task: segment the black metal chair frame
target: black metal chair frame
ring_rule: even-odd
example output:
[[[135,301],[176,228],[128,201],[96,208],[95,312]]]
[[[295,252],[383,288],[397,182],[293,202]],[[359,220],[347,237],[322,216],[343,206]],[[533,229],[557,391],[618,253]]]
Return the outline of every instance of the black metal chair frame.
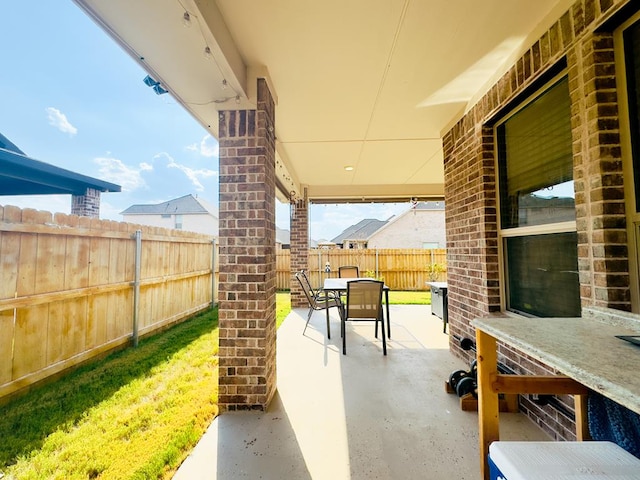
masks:
[[[343,312],[342,303],[339,298],[330,292],[325,292],[320,289],[314,291],[304,270],[295,273],[295,277],[300,284],[309,304],[309,309],[306,323],[303,332],[303,336],[306,331],[309,322],[314,311],[327,310],[325,309],[336,307],[341,317]],[[327,336],[330,340],[330,325],[327,317]]]

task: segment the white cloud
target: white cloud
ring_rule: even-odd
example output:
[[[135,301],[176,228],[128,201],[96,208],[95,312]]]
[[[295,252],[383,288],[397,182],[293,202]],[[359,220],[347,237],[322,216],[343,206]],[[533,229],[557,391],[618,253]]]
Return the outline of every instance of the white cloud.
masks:
[[[211,177],[217,175],[216,171],[208,169],[193,169],[182,164],[177,163],[167,152],[162,152],[154,156],[154,159],[164,157],[168,160],[167,167],[177,169],[183,172],[189,179],[196,189],[198,191],[203,191],[204,187],[200,181],[200,179]]]
[[[100,166],[99,171],[101,179],[120,185],[123,191],[131,191],[147,185],[141,174],[142,171],[148,171],[154,169],[151,165],[144,163],[139,164],[138,168],[127,166],[120,159],[105,157],[97,157],[93,161]]]
[[[217,157],[219,153],[219,147],[218,143],[211,135],[207,134],[202,139],[199,145],[196,143],[189,145],[185,149],[196,152],[205,157]]]
[[[68,133],[72,136],[77,134],[77,128],[72,125],[68,120],[65,114],[64,114],[57,109],[49,106],[46,110],[49,120],[49,124],[55,127],[64,133]]]
[[[200,152],[203,156],[208,157],[214,157],[218,156],[219,152],[219,147],[218,143],[211,135],[207,134],[202,138],[200,146]]]

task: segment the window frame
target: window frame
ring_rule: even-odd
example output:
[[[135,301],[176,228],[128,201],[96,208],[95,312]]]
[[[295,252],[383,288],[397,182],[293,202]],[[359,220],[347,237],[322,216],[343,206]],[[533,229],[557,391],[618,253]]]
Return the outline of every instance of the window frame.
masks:
[[[496,183],[497,228],[498,252],[498,266],[500,290],[500,310],[510,315],[537,318],[537,316],[511,308],[509,304],[510,297],[507,266],[506,238],[510,238],[549,234],[577,232],[577,224],[576,220],[518,227],[502,227],[501,184],[502,186],[499,150],[499,128],[512,117],[543,95],[555,85],[568,76],[568,72],[565,68],[550,79],[528,96],[524,100],[493,124],[494,152]]]
[[[624,40],[624,32],[640,20],[640,12],[637,12],[617,27],[613,33],[614,41],[615,66],[617,86],[617,95],[621,156],[623,167],[623,174],[625,194],[625,206],[627,229],[627,245],[629,264],[631,308],[634,313],[640,313],[640,213],[637,209],[636,198],[639,194],[634,177],[631,125],[629,103],[629,91],[627,79],[627,61]]]

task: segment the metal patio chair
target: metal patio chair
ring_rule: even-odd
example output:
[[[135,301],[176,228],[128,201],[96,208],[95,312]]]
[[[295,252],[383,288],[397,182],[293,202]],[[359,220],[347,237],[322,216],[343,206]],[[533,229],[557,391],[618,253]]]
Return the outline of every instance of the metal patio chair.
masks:
[[[341,278],[358,278],[359,276],[359,267],[357,266],[340,266],[338,270],[339,276]]]
[[[309,303],[309,309],[306,323],[303,332],[303,336],[306,331],[309,322],[314,311],[327,310],[325,309],[336,307],[341,317],[342,317],[342,304],[339,298],[332,293],[325,292],[320,289],[314,291],[304,270],[295,273],[295,277],[298,281]],[[330,340],[330,325],[327,317],[327,336]]]
[[[347,284],[346,305],[341,316],[341,331],[343,343],[343,354],[346,354],[346,321],[371,321],[375,322],[375,333],[376,339],[378,332],[378,322],[380,322],[382,331],[383,354],[387,355],[385,330],[382,305],[382,295],[384,283],[376,280],[363,279],[350,281]]]

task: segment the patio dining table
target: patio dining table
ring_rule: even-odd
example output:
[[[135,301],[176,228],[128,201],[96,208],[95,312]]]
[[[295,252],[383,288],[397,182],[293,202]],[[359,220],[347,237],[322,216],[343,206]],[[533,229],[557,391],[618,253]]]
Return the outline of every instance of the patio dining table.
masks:
[[[371,278],[365,277],[358,278],[325,278],[323,285],[323,290],[326,292],[333,292],[339,296],[347,293],[347,283],[351,281],[364,280],[372,280]],[[391,338],[390,320],[389,309],[389,287],[385,284],[383,287],[386,319],[387,323],[387,338]],[[326,313],[327,325],[329,324],[329,308],[325,309]],[[327,294],[326,301],[328,302],[329,297]]]

